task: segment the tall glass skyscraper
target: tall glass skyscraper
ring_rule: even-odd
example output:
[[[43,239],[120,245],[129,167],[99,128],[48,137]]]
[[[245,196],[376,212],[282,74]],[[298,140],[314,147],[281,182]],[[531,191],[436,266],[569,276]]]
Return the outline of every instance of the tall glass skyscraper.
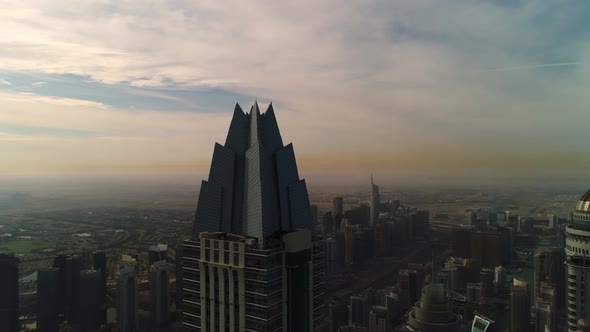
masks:
[[[196,211],[192,238],[183,243],[183,324],[186,329],[194,331],[324,331],[324,268],[323,243],[312,232],[313,227],[308,194],[305,182],[299,178],[293,146],[283,144],[272,105],[262,114],[256,102],[247,114],[237,104],[224,146],[216,143],[208,181],[203,181]]]

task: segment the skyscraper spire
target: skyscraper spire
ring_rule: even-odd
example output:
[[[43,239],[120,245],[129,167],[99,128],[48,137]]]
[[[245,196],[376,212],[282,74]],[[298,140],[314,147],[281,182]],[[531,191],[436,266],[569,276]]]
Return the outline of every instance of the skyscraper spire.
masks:
[[[311,229],[311,214],[305,181],[299,179],[293,148],[291,144],[284,146],[277,123],[273,107],[271,102],[266,112],[261,114],[257,101],[252,106],[249,114],[244,113],[238,104],[236,105],[225,146],[216,143],[208,181],[203,181],[195,218],[193,238],[198,238],[198,233],[220,231],[248,235],[258,238],[259,244],[263,246],[270,235],[295,229]]]

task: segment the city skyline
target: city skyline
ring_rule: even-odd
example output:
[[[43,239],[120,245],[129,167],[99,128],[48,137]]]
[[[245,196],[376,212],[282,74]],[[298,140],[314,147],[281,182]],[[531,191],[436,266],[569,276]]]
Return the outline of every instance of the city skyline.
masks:
[[[342,175],[362,183],[370,171],[377,173],[382,184],[402,181],[456,183],[467,182],[512,183],[515,178],[530,183],[549,177],[555,182],[589,179],[585,171],[590,164],[585,136],[589,113],[585,110],[590,48],[584,36],[584,23],[590,7],[584,2],[526,1],[511,3],[503,1],[379,2],[341,6],[329,1],[312,5],[292,3],[288,9],[268,3],[250,5],[206,3],[154,3],[146,7],[131,3],[91,3],[72,5],[66,9],[51,0],[29,6],[8,2],[0,15],[2,29],[0,61],[0,148],[5,160],[0,167],[3,177],[26,176],[66,177],[73,173],[83,177],[152,173],[160,176],[181,170],[194,179],[207,172],[212,140],[222,142],[224,126],[231,117],[230,107],[236,102],[246,106],[257,98],[263,109],[271,102],[282,110],[279,119],[286,137],[298,137],[298,158],[302,175],[312,182],[338,183]]]

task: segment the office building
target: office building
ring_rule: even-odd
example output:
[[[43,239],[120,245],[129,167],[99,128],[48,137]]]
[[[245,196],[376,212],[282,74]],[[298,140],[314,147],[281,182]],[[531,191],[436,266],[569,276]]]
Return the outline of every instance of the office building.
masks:
[[[101,286],[102,278],[101,273],[96,270],[82,270],[79,275],[79,288],[78,292],[79,298],[78,302],[79,304],[79,325],[81,331],[95,331],[100,328],[102,319],[102,298],[101,300],[102,290]]]
[[[120,270],[117,288],[118,299],[117,312],[117,327],[119,332],[132,332],[138,330],[138,289],[136,271],[135,266],[129,265]]]
[[[165,244],[157,244],[159,245],[154,245],[149,247],[149,264],[151,265],[159,261],[166,261],[167,257],[168,246]]]
[[[390,324],[387,320],[387,307],[374,305],[371,310],[369,314],[369,332],[390,332],[391,330]]]
[[[93,252],[93,266],[94,270],[98,271],[100,276],[100,294],[99,298],[100,302],[101,318],[101,323],[106,323],[106,303],[107,281],[107,262],[106,253],[101,251]]]
[[[480,282],[476,283],[467,283],[466,288],[466,301],[470,303],[478,303],[476,304],[482,303],[484,294],[485,293],[483,284]]]
[[[348,306],[346,302],[333,300],[329,305],[328,322],[328,332],[338,332],[339,328],[348,324]]]
[[[186,329],[200,331],[277,331],[319,331],[325,328],[323,299],[325,283],[324,243],[312,234],[313,227],[309,199],[305,182],[299,178],[292,144],[283,145],[272,105],[261,115],[256,102],[250,112],[245,114],[237,104],[224,147],[216,143],[208,181],[203,181],[196,211],[192,239],[184,242],[183,273],[184,296],[183,305],[183,324]]]
[[[342,197],[334,197],[332,203],[332,216],[336,219],[339,215],[341,219],[342,218],[344,214],[344,202]]]
[[[371,188],[370,211],[370,218],[369,225],[376,225],[378,221],[379,217],[380,207],[380,199],[379,186],[375,185],[373,180],[373,176],[371,173]]]
[[[161,260],[154,263],[150,268],[150,280],[151,302],[152,310],[151,310],[154,326],[162,327],[167,325],[169,323],[170,315],[170,266],[164,261]]]
[[[514,279],[514,283],[511,287],[510,303],[511,317],[511,331],[529,331],[530,327],[530,300],[528,286],[526,282]]]
[[[66,318],[69,324],[72,325],[78,324],[79,320],[79,313],[80,305],[79,307],[80,291],[80,272],[82,269],[82,261],[80,256],[74,255],[66,259]]]
[[[59,269],[59,276],[57,296],[57,309],[60,323],[66,319],[66,306],[67,284],[67,255],[58,255],[53,262],[53,267]]]
[[[566,244],[565,248],[566,260],[566,269],[567,281],[564,280],[564,286],[567,291],[567,319],[568,331],[576,331],[578,320],[585,317],[590,317],[590,292],[586,291],[590,286],[590,278],[584,277],[589,275],[590,270],[590,192],[589,190],[580,199],[577,203],[570,222],[566,227]]]
[[[416,304],[420,291],[418,287],[418,275],[416,270],[408,269],[403,269],[398,272],[399,299],[401,304],[406,308],[410,308]]]
[[[507,279],[507,270],[504,266],[499,266],[494,268],[494,293],[497,294],[502,293],[504,289]]]
[[[12,254],[0,253],[0,331],[13,332],[20,332],[18,308],[19,310],[19,289],[18,268],[19,260]]]
[[[60,286],[59,288],[60,269],[56,268],[48,268],[37,271],[37,332],[58,332],[60,323],[58,306]]]
[[[369,313],[373,304],[372,299],[368,291],[351,296],[350,298],[349,311],[349,326],[357,326],[359,327],[364,326],[364,327],[368,326]]]

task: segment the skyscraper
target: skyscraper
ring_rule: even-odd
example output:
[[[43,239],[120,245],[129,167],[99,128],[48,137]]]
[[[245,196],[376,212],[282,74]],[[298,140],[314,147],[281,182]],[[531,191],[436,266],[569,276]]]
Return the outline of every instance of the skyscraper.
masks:
[[[165,326],[168,324],[170,315],[170,284],[169,286],[170,279],[170,269],[168,265],[165,261],[156,261],[150,268],[150,286],[151,294],[152,316],[155,326]]]
[[[59,298],[58,294],[60,290],[59,286],[60,270],[57,268],[48,268],[37,271],[37,332],[59,332],[59,323],[60,323],[58,315],[59,314],[58,305]]]
[[[192,239],[184,242],[183,275],[184,294],[183,311],[183,324],[188,330],[205,331],[219,330],[226,331],[318,331],[323,328],[323,304],[324,270],[323,245],[312,236],[312,219],[305,181],[299,178],[292,144],[283,145],[272,105],[261,115],[256,102],[249,113],[245,113],[236,105],[225,145],[216,144],[208,181],[203,181],[196,212]]]
[[[515,279],[514,278],[514,283],[511,287],[510,310],[511,308],[511,323],[512,327],[511,331],[529,331],[530,327],[530,300],[528,287],[528,283]]]
[[[584,317],[590,317],[590,294],[587,290],[590,286],[590,278],[587,277],[590,272],[590,196],[590,191],[587,191],[580,199],[577,204],[570,223],[566,226],[566,245],[565,249],[566,257],[566,271],[567,279],[564,286],[567,291],[567,319],[568,331],[577,331],[577,321]]]
[[[369,225],[373,225],[377,224],[379,216],[380,204],[380,197],[379,188],[373,181],[373,176],[371,173],[371,189],[370,212],[370,220]]]
[[[118,287],[117,326],[119,332],[132,332],[138,330],[138,319],[137,315],[138,311],[138,289],[136,272],[134,266],[127,266],[120,270],[119,274]]]
[[[342,197],[334,197],[332,203],[332,218],[333,216],[332,230],[335,230],[339,228],[342,219],[344,214],[344,202]]]
[[[0,331],[12,332],[16,332],[20,331],[18,310],[19,300],[18,259],[12,254],[8,254],[0,253]]]
[[[79,295],[79,307],[78,316],[80,328],[83,331],[94,331],[100,328],[102,318],[101,309],[102,302],[100,297],[102,293],[101,284],[102,277],[99,271],[95,270],[85,270],[80,271],[78,297]]]
[[[58,314],[60,322],[64,322],[66,314],[65,308],[66,310],[67,285],[67,256],[62,254],[54,258],[53,267],[59,269],[59,276],[57,296],[57,306]]]
[[[107,262],[106,253],[101,251],[93,252],[93,264],[94,270],[98,271],[100,275],[100,293],[99,298],[100,302],[101,320],[100,318],[101,323],[106,323],[106,302],[107,280]]]
[[[66,317],[69,324],[77,324],[79,321],[79,312],[80,274],[82,262],[80,256],[74,255],[66,259]]]

